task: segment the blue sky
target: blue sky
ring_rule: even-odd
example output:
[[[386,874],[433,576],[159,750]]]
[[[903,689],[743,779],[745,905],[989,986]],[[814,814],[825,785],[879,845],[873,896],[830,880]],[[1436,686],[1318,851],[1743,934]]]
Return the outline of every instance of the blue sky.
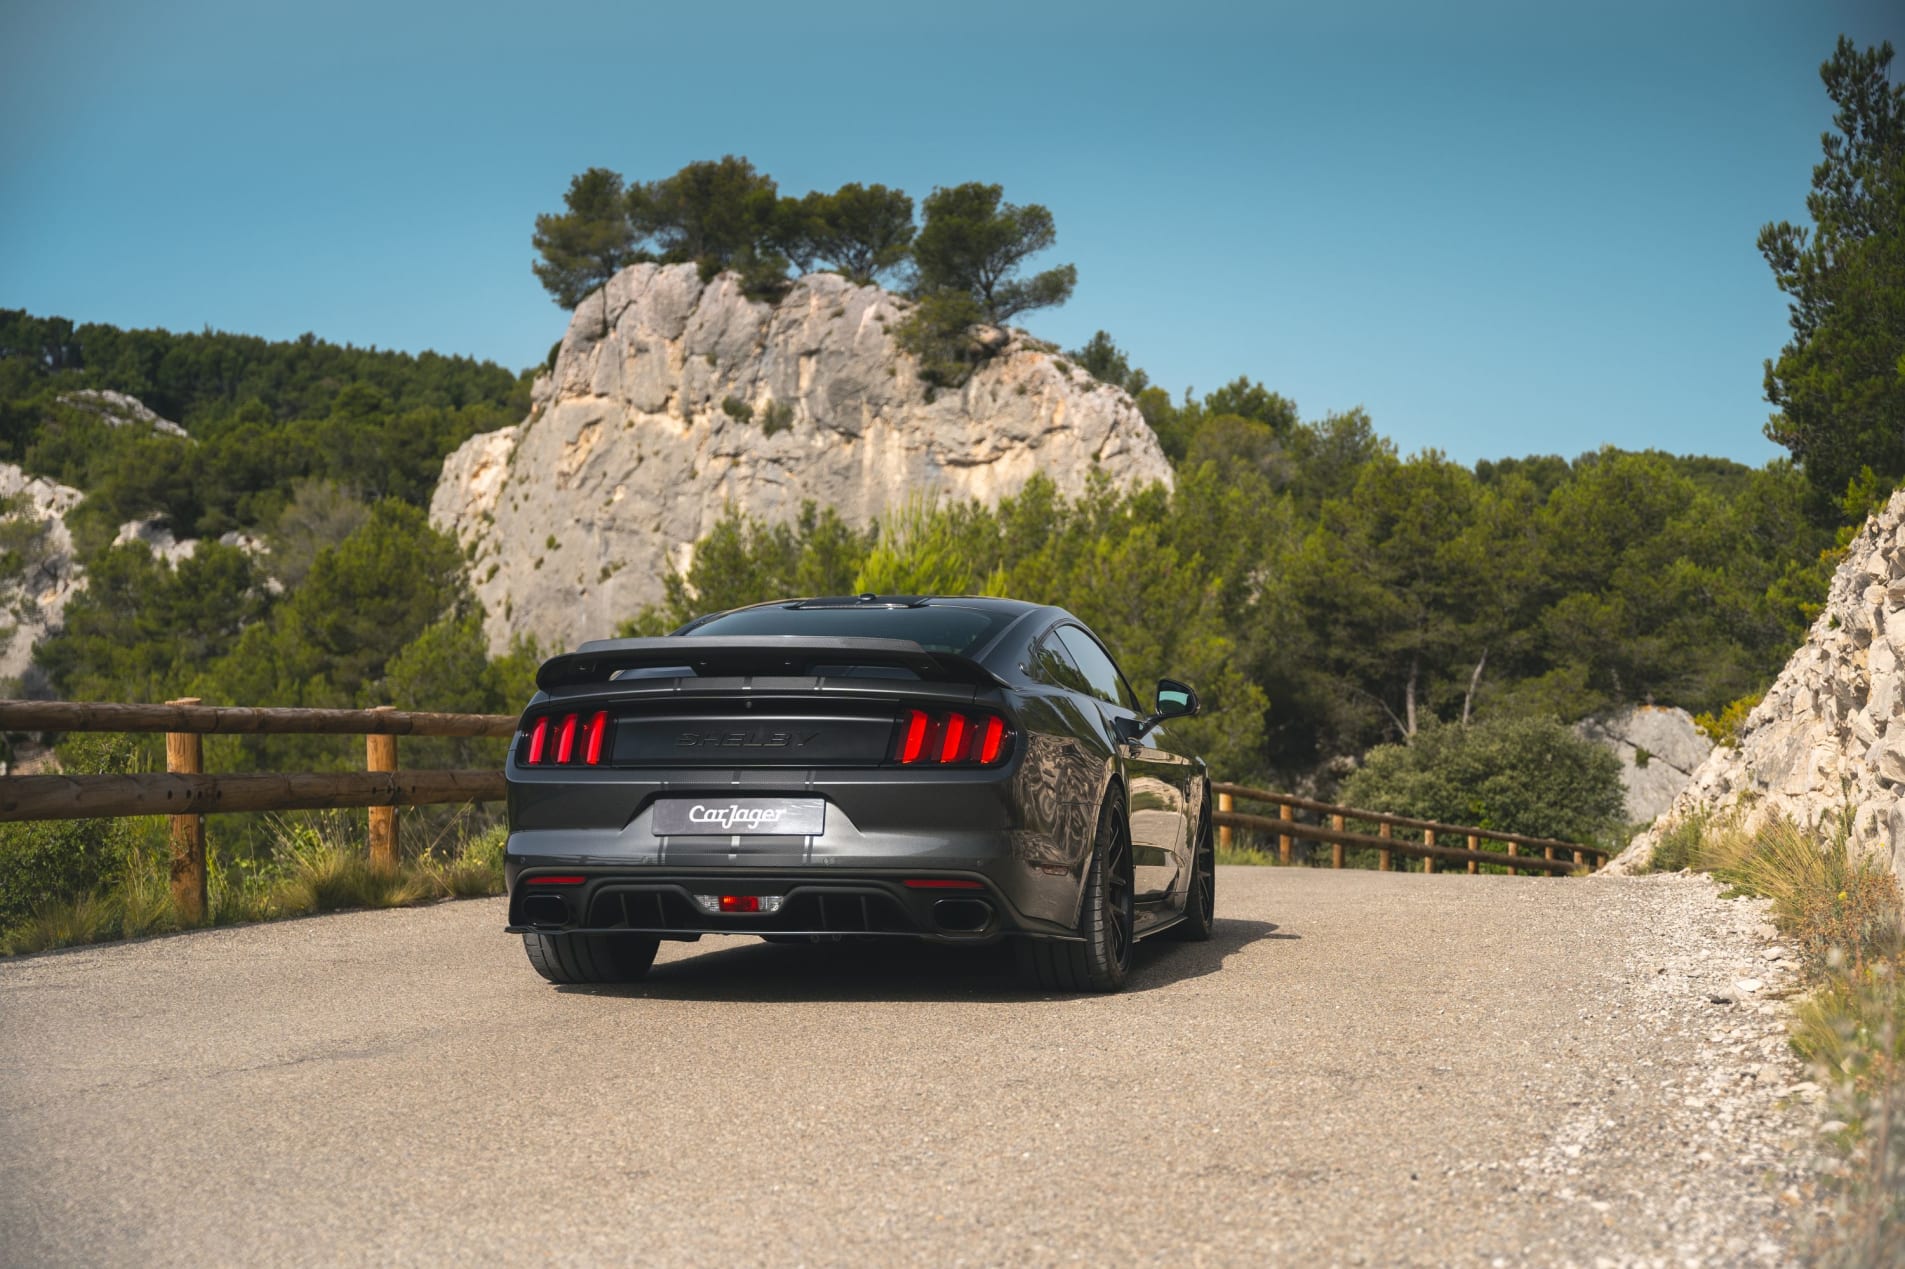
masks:
[[[0,306],[134,326],[224,330],[486,356],[515,368],[539,361],[566,322],[530,274],[532,217],[558,207],[569,176],[592,164],[651,179],[694,159],[744,153],[791,192],[875,180],[920,194],[978,178],[1054,210],[1060,237],[1050,262],[1075,261],[1081,281],[1070,305],[1026,319],[1035,332],[1073,347],[1103,326],[1163,385],[1205,390],[1245,373],[1296,399],[1306,416],[1362,404],[1405,451],[1434,446],[1459,459],[1647,445],[1765,462],[1760,363],[1785,340],[1785,307],[1753,245],[1765,220],[1798,217],[1830,109],[1815,73],[1838,33],[1905,44],[1905,20],[1894,0],[1799,3],[1391,4],[851,3],[565,6],[73,0],[0,6]]]

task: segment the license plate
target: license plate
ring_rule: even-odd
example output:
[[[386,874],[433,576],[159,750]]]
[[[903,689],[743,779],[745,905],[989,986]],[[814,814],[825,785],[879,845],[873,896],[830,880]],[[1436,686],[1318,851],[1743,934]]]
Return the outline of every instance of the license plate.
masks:
[[[660,800],[654,805],[653,830],[659,836],[694,835],[820,835],[824,830],[826,801],[820,798],[681,798]]]

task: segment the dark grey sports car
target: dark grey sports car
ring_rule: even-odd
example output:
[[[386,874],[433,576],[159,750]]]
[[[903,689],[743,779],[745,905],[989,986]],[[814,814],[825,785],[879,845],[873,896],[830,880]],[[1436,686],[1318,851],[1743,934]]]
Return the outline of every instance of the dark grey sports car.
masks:
[[[1206,766],[1173,740],[1167,722],[1199,711],[1194,691],[1168,679],[1158,685],[1155,710],[1144,709],[1102,643],[1065,610],[1010,600],[866,595],[769,603],[703,617],[667,637],[592,642],[543,664],[507,763],[509,931],[522,934],[531,965],[555,983],[629,981],[646,973],[661,940],[744,933],[787,942],[897,936],[968,945],[1014,938],[1025,974],[1048,989],[1107,991],[1124,983],[1136,940],[1165,931],[1192,940],[1211,935],[1215,857]]]

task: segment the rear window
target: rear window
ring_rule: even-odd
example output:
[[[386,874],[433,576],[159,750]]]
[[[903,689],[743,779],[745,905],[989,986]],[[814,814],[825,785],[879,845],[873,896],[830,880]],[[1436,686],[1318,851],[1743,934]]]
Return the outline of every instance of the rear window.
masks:
[[[694,627],[689,637],[716,636],[783,635],[794,636],[880,638],[914,641],[929,651],[965,655],[985,645],[1018,614],[1009,611],[943,606],[900,608],[866,606],[851,608],[754,608],[726,614]]]

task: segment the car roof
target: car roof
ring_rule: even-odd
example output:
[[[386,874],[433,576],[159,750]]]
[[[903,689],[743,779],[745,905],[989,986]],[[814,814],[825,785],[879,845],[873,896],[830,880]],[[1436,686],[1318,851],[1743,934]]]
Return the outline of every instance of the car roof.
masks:
[[[792,597],[743,606],[699,617],[694,624],[725,613],[777,607],[787,608],[924,607],[962,607],[1021,615],[1049,606],[1011,598],[987,596],[968,596],[875,594],[870,592],[859,595],[804,597]]]
[[[799,598],[786,598],[703,614],[672,633],[686,636],[715,618],[731,614],[775,607],[831,608],[884,607],[959,607],[1004,614],[1012,619],[969,655],[984,664],[1003,653],[1009,660],[1015,642],[1027,639],[1026,626],[1029,621],[1034,634],[1057,620],[1078,621],[1062,608],[1004,597],[974,596],[870,594]]]

